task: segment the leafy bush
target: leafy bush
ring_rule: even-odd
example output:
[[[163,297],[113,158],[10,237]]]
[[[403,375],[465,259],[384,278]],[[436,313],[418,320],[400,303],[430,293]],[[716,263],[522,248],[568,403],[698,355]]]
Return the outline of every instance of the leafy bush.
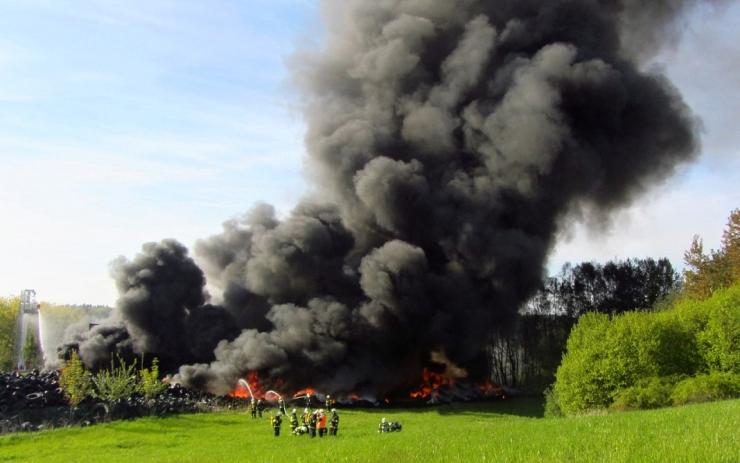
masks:
[[[142,367],[139,372],[140,382],[139,387],[139,391],[144,395],[146,399],[151,399],[155,398],[160,394],[168,387],[166,383],[159,380],[158,359],[154,358],[152,362],[151,369],[149,369]]]
[[[589,313],[581,317],[579,321],[573,329],[566,345],[566,353],[561,364],[556,373],[556,382],[553,389],[553,397],[557,398],[560,409],[566,414],[573,413],[590,408],[597,408],[608,404],[609,396],[604,384],[607,380],[601,361],[604,356],[602,351],[590,348],[606,336],[610,318],[605,314]]]
[[[129,397],[137,391],[138,387],[138,379],[136,373],[135,363],[128,365],[122,358],[118,357],[118,366],[116,366],[114,358],[111,361],[111,368],[108,370],[100,370],[93,378],[93,382],[95,386],[95,396],[109,403]]]
[[[83,400],[93,392],[92,387],[91,374],[85,368],[76,351],[73,351],[71,356],[62,369],[59,382],[61,386],[64,390],[69,402],[72,406],[76,406]]]
[[[589,409],[610,407],[618,391],[634,386],[642,378],[677,375],[691,375],[701,365],[701,358],[697,352],[696,342],[690,332],[673,317],[664,313],[639,313],[633,312],[610,318],[601,314],[586,314],[573,329],[567,345],[567,351],[557,372],[555,388],[563,412],[567,414],[580,413]]]
[[[554,387],[550,386],[544,392],[545,401],[544,408],[544,416],[547,418],[562,417],[563,413],[560,407],[559,401]]]
[[[566,352],[556,374],[554,390],[559,406],[565,414],[582,413],[587,410],[609,408],[618,397],[616,408],[639,408],[655,406],[665,401],[664,379],[654,383],[644,378],[689,377],[714,371],[739,373],[740,363],[740,283],[729,288],[716,291],[710,299],[700,301],[687,299],[677,302],[673,309],[656,312],[630,312],[610,318],[606,315],[592,313],[584,315],[574,327],[567,342]]]
[[[698,335],[700,350],[707,365],[710,370],[740,373],[740,285],[736,285],[728,290],[718,293],[715,298],[716,306],[709,314],[705,327]]]
[[[122,358],[112,359],[110,369],[98,371],[94,376],[86,370],[77,352],[73,352],[69,360],[61,371],[60,384],[65,391],[71,405],[76,406],[89,395],[110,403],[127,398],[139,392],[147,399],[154,399],[165,390],[168,386],[159,379],[158,358],[154,359],[150,368],[141,367],[137,372],[135,362],[128,364]]]
[[[609,409],[621,411],[658,408],[671,405],[671,395],[675,382],[670,378],[651,377],[639,381],[633,386],[621,390],[616,393],[614,400]]]
[[[674,405],[680,405],[689,403],[704,402],[714,400],[736,398],[740,397],[740,375],[732,373],[720,372],[713,372],[713,373],[701,375],[683,380],[676,385],[671,395],[671,400]]]

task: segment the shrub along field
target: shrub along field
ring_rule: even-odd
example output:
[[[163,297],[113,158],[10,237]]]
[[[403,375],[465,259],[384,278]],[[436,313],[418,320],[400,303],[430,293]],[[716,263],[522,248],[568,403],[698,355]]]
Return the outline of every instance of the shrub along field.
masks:
[[[214,461],[291,462],[414,462],[501,461],[512,462],[551,461],[613,461],[617,462],[668,461],[735,462],[740,454],[737,431],[740,427],[740,399],[647,411],[565,418],[542,418],[542,403],[531,398],[497,402],[448,405],[414,409],[378,409],[341,411],[340,436],[317,438],[291,436],[286,422],[281,437],[273,438],[268,415],[253,421],[245,411],[141,419],[80,428],[73,428],[0,437],[0,461],[69,462],[207,462]],[[402,422],[403,432],[379,435],[376,431],[381,417]]]
[[[560,409],[565,415],[582,413],[587,410],[611,407],[620,410],[650,408],[728,398],[738,398],[740,393],[740,283],[718,291],[705,300],[683,299],[667,310],[651,312],[629,312],[613,317],[596,313],[588,313],[581,318],[571,332],[567,345],[567,351],[557,372],[554,392],[549,396],[548,410]]]

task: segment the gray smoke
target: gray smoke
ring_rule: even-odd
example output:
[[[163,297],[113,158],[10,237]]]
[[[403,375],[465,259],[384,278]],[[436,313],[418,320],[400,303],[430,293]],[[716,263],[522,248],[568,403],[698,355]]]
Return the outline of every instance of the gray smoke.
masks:
[[[142,252],[131,262],[121,257],[112,264],[111,271],[120,295],[113,315],[85,332],[77,332],[63,349],[76,348],[87,365],[93,367],[108,365],[112,354],[119,354],[128,358],[143,354],[156,355],[166,367],[175,368],[185,362],[211,359],[213,350],[220,340],[236,336],[239,331],[233,319],[223,307],[205,304],[204,279],[203,273],[189,256],[185,247],[171,239],[158,243],[147,243],[142,248]]]
[[[473,370],[491,328],[507,323],[541,283],[544,262],[560,227],[578,214],[605,217],[672,173],[678,164],[691,160],[698,151],[694,119],[675,88],[658,71],[645,71],[642,66],[675,31],[691,1],[583,0],[389,0],[377,1],[323,1],[328,36],[322,48],[295,58],[296,82],[304,98],[309,173],[315,181],[315,194],[301,202],[285,221],[277,219],[271,206],[259,205],[242,218],[227,222],[222,233],[197,243],[195,251],[218,306],[205,306],[204,276],[182,247],[172,242],[146,245],[141,256],[115,267],[120,294],[118,324],[97,328],[79,344],[84,358],[104,357],[115,346],[166,357],[169,365],[180,365],[178,379],[186,384],[224,393],[249,371],[258,371],[265,382],[280,381],[285,389],[313,386],[327,392],[354,391],[381,394],[413,384],[432,354]]]

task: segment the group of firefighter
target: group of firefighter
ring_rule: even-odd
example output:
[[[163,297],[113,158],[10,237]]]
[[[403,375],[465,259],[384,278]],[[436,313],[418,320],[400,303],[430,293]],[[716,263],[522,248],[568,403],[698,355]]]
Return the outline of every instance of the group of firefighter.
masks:
[[[290,414],[290,425],[292,434],[296,436],[306,434],[313,439],[317,435],[321,438],[326,435],[337,436],[339,425],[339,416],[335,408],[331,408],[331,416],[328,416],[328,410],[324,409],[311,410],[310,408],[305,408],[300,418],[298,416],[295,407]],[[276,436],[279,436],[280,415],[276,415],[273,419],[273,426]],[[274,422],[277,418],[277,424]]]
[[[306,434],[313,438],[318,436],[322,438],[326,435],[337,436],[339,425],[339,415],[336,409],[332,407],[334,403],[330,395],[326,395],[325,409],[310,409],[310,400],[307,396],[307,403],[302,415],[299,417],[295,408],[293,408],[289,416],[289,421],[292,434],[296,436]],[[288,415],[284,400],[281,397],[278,402],[278,410],[271,418],[271,424],[276,438],[280,435],[283,418]],[[253,399],[250,402],[250,415],[254,418],[262,417],[262,401]],[[331,409],[331,416],[327,415]]]
[[[311,409],[310,404],[310,397],[306,395],[306,405],[301,416],[298,416],[296,408],[293,408],[288,417],[292,435],[298,436],[305,434],[314,439],[317,435],[322,438],[326,435],[337,436],[339,425],[339,416],[330,395],[326,395],[325,408]],[[284,400],[280,398],[278,402],[278,410],[271,418],[271,424],[276,438],[280,435],[283,417],[288,415]],[[402,430],[401,423],[388,421],[383,417],[378,428],[379,433],[397,432]],[[252,398],[250,402],[250,411],[252,418],[261,418],[263,409],[261,400],[256,400]],[[330,409],[331,415],[327,415]]]

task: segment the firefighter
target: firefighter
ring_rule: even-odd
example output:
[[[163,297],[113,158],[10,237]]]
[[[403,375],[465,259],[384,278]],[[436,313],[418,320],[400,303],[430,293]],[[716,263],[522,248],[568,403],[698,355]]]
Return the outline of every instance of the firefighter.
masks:
[[[310,414],[308,426],[309,430],[309,434],[311,438],[317,437],[316,436],[316,429],[318,421],[318,413],[319,412],[315,411],[314,412]]]
[[[258,398],[256,406],[257,412],[259,418],[262,418],[262,413],[263,409],[262,400]]]
[[[303,425],[308,426],[310,418],[310,413],[308,408],[305,408],[302,417],[302,421]]]
[[[386,420],[387,419],[383,417],[379,425],[378,432],[381,433],[397,432],[402,430],[402,425],[398,422],[390,422]]]
[[[330,395],[328,394],[326,395],[325,404],[325,410],[330,410],[333,403],[333,400],[332,400]]]
[[[319,410],[318,419],[318,433],[320,438],[323,438],[327,431],[326,427],[327,423],[327,418],[326,414],[323,410]]]
[[[298,426],[298,419],[297,415],[296,410],[294,407],[290,415],[290,422],[291,432],[295,434],[295,431]]]
[[[338,431],[339,421],[339,416],[337,413],[336,409],[332,409],[332,414],[330,420],[329,435],[336,436]]]
[[[274,432],[275,437],[278,437],[280,434],[280,430],[282,422],[282,415],[279,413],[272,417],[271,421]]]
[[[254,420],[257,416],[257,406],[256,402],[254,398],[252,398],[250,402],[250,410],[251,416]]]

